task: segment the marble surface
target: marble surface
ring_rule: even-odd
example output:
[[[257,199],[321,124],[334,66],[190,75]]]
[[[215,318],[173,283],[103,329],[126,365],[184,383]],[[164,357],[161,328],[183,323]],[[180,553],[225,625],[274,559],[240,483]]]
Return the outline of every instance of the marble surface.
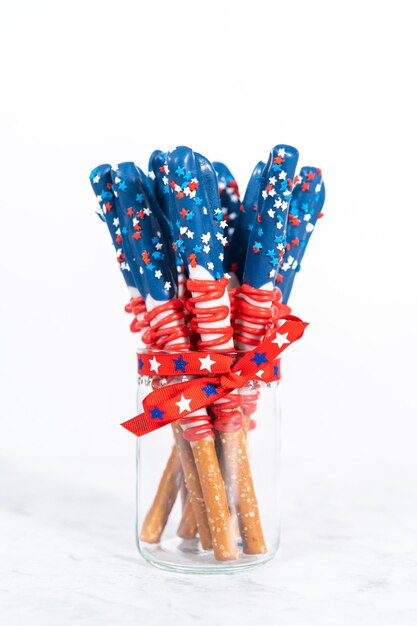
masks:
[[[190,576],[163,572],[148,566],[136,552],[133,533],[133,472],[116,474],[104,464],[89,473],[87,459],[78,460],[72,481],[67,467],[52,477],[45,473],[23,472],[10,462],[3,463],[0,469],[1,502],[0,535],[1,552],[0,621],[7,626],[124,625],[159,625],[169,621],[175,624],[211,624],[216,621],[240,624],[325,625],[412,625],[417,621],[417,548],[416,543],[417,495],[411,466],[397,462],[395,474],[385,461],[368,463],[365,457],[352,459],[347,453],[326,458],[333,471],[314,461],[321,455],[303,450],[304,471],[300,471],[299,450],[288,453],[284,464],[283,529],[281,550],[274,561],[255,571],[229,576]],[[131,464],[127,458],[123,471]]]

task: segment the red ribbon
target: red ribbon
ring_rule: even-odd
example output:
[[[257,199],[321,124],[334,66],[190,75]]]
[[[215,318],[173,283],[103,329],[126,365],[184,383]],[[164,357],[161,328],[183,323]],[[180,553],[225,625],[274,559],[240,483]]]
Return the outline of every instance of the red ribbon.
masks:
[[[166,372],[170,375],[178,376],[190,374],[199,376],[195,379],[161,387],[147,395],[143,401],[143,412],[121,425],[138,437],[153,431],[211,404],[236,389],[244,387],[251,380],[256,379],[267,382],[273,379],[267,369],[289,345],[301,338],[308,324],[293,316],[288,316],[280,327],[253,350],[246,353],[233,365],[235,359],[224,354],[191,352],[183,352],[176,354],[150,353],[139,357],[139,368],[140,373],[156,376],[162,375]]]

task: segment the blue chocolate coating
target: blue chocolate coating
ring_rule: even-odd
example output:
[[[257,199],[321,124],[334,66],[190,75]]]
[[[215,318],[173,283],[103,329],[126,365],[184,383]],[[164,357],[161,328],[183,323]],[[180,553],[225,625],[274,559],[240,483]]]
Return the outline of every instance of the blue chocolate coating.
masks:
[[[283,263],[278,274],[278,285],[282,294],[282,302],[286,304],[289,298],[295,277],[301,268],[301,261],[325,200],[325,189],[320,169],[313,167],[303,167],[300,172],[300,182],[295,186],[289,210],[289,218],[287,230],[287,243]]]
[[[166,217],[168,217],[169,211],[169,191],[168,178],[166,172],[166,163],[167,153],[165,153],[160,150],[155,150],[151,155],[148,168],[150,177],[153,181],[155,195],[160,206]]]
[[[293,180],[298,160],[298,151],[293,147],[286,145],[277,145],[272,149],[266,166],[262,175],[258,200],[257,220],[254,224],[249,239],[243,279],[243,283],[259,288],[270,282],[274,284],[286,243],[286,230],[289,206],[292,193]]]
[[[107,164],[103,164],[94,169],[90,175],[90,181],[94,192],[99,203],[99,209],[97,213],[102,220],[107,224],[116,253],[120,269],[128,287],[136,287],[133,276],[128,263],[126,259],[122,244],[122,236],[116,209],[116,200],[113,191],[113,187],[111,173],[111,166]]]
[[[132,162],[127,162],[118,165],[116,170],[112,169],[113,188],[116,198],[116,208],[122,229],[123,249],[140,292],[143,297],[150,295],[157,300],[166,301],[176,296],[176,276],[173,272],[173,267],[170,261],[171,257],[161,224],[158,218],[159,207],[144,173]]]
[[[227,223],[224,219],[219,196],[217,176],[211,164],[206,158],[187,147],[181,146],[168,153],[167,160],[170,191],[170,199],[169,208],[174,237],[174,247],[180,254],[186,266],[200,265],[210,272],[214,279],[220,279],[223,275],[224,246],[228,243],[224,233]]]
[[[259,161],[255,167],[250,177],[242,203],[240,207],[240,215],[235,224],[235,230],[231,238],[228,259],[228,263],[227,270],[235,272],[240,282],[242,282],[247,252],[249,237],[256,217],[259,189],[263,170],[265,166],[265,162]]]
[[[213,162],[212,164],[218,179],[220,201],[223,209],[223,214],[227,222],[227,228],[224,230],[230,246],[231,238],[235,229],[237,220],[238,220],[240,211],[240,195],[237,183],[233,175],[226,165],[221,162]],[[225,249],[225,256],[224,267],[228,268],[228,257],[230,248],[228,245]]]

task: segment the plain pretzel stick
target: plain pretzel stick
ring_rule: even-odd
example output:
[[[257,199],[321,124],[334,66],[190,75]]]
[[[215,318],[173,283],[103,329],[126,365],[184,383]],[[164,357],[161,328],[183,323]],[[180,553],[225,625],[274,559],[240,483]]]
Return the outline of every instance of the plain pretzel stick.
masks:
[[[140,539],[148,543],[159,543],[163,531],[176,499],[181,483],[183,474],[180,460],[176,445],[174,445],[158,486],[157,491],[151,506],[144,520],[140,534]]]

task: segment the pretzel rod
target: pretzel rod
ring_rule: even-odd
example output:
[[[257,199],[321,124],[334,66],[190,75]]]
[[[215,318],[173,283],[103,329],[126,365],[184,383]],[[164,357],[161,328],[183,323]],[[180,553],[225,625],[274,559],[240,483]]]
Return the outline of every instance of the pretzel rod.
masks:
[[[141,282],[140,287],[148,312],[146,317],[150,325],[149,344],[161,349],[190,350],[189,336],[191,331],[184,325],[184,313],[182,305],[175,297],[175,277],[171,269],[172,265],[166,253],[167,247],[163,231],[159,230],[158,213],[158,206],[142,172],[131,162],[119,165],[112,175],[114,184],[118,184],[117,199],[116,205],[120,219],[126,230],[126,255],[132,267],[135,267]],[[173,430],[183,470],[184,477],[190,497],[203,549],[210,549],[211,545],[210,533],[202,501],[197,489],[198,479],[198,468],[192,462],[189,443],[184,438],[186,429],[203,426],[208,419],[205,408],[189,416],[182,426],[183,433],[174,425]]]
[[[122,248],[122,239],[121,230],[115,207],[116,200],[113,190],[113,185],[111,175],[111,166],[107,164],[99,166],[92,171],[90,175],[90,182],[99,204],[99,208],[96,212],[99,218],[107,225],[115,251],[120,270],[130,294],[130,302],[125,308],[126,312],[133,313],[135,317],[131,324],[132,333],[141,331],[147,327],[147,323],[144,318],[145,309],[144,302],[136,285],[132,272]]]
[[[177,535],[182,538],[190,540],[194,538],[197,532],[197,527],[193,510],[190,499],[187,495],[184,505],[181,518],[180,523],[177,530]]]
[[[163,531],[166,525],[169,516],[178,494],[183,475],[181,463],[176,445],[174,445],[160,481],[152,504],[144,520],[140,534],[140,539],[148,543],[159,543]]]
[[[233,343],[230,322],[230,301],[225,288],[228,281],[223,276],[222,262],[224,257],[223,248],[226,239],[222,232],[226,225],[220,205],[214,172],[209,162],[200,155],[183,146],[169,154],[167,159],[171,189],[175,195],[172,205],[175,214],[171,216],[171,222],[179,223],[175,244],[187,262],[190,279],[187,285],[192,294],[189,304],[194,317],[192,321],[192,329],[201,336],[198,346],[209,351],[232,349]],[[220,437],[223,446],[225,473],[230,482],[234,479],[238,514],[246,522],[242,525],[244,550],[249,552],[257,549],[259,554],[265,550],[259,519],[256,510],[248,512],[248,505],[252,507],[256,499],[246,500],[246,494],[239,493],[239,488],[243,486],[247,489],[252,482],[250,469],[244,444],[244,433],[241,427],[241,417],[234,404],[239,397],[236,392],[212,404],[211,410],[216,414],[215,427],[223,431]],[[229,510],[224,530],[230,544],[234,533]],[[191,226],[182,226],[178,218],[187,219],[192,214]],[[202,367],[210,371],[210,360]],[[217,463],[216,474],[220,480],[221,473]],[[236,470],[246,475],[235,478]],[[206,245],[193,244],[194,238]],[[224,490],[220,498],[227,502]],[[232,436],[229,429],[241,434]],[[203,207],[198,211],[192,203]],[[253,537],[259,537],[255,547]],[[206,497],[209,519],[210,512]],[[213,545],[215,540],[212,529]],[[191,184],[184,184],[188,179]],[[223,511],[224,520],[227,514]]]
[[[287,239],[284,257],[277,279],[282,296],[282,301],[285,305],[289,299],[295,277],[301,268],[301,261],[305,253],[307,245],[314,230],[317,220],[322,216],[321,212],[325,201],[325,188],[322,178],[321,169],[314,167],[303,167],[300,171],[299,181],[294,190],[290,206],[287,233]]]

